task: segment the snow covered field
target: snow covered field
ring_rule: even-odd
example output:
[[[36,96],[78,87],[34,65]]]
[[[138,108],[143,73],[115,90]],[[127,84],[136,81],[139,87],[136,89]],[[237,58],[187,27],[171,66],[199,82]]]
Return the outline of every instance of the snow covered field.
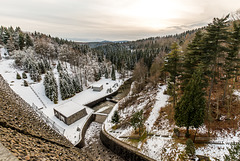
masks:
[[[28,103],[31,105],[34,104],[47,116],[59,126],[64,129],[65,129],[64,136],[68,139],[74,144],[80,140],[79,135],[81,131],[77,131],[77,127],[81,129],[87,120],[87,118],[94,112],[91,108],[85,107],[88,115],[77,121],[69,126],[64,123],[54,116],[53,108],[57,107],[62,104],[71,111],[71,102],[73,102],[80,105],[84,105],[109,94],[106,89],[112,88],[113,92],[117,90],[121,85],[123,81],[118,79],[115,81],[108,79],[102,78],[99,81],[89,85],[91,86],[95,84],[103,84],[103,90],[99,92],[93,91],[90,87],[88,90],[85,86],[83,91],[77,94],[73,97],[63,101],[60,96],[60,91],[59,96],[58,104],[55,104],[51,101],[45,95],[45,89],[43,84],[44,76],[42,74],[42,80],[38,83],[33,82],[30,78],[29,74],[27,72],[27,79],[26,79],[30,86],[26,88],[23,84],[23,79],[18,80],[16,77],[17,71],[21,76],[23,71],[19,70],[14,67],[14,59],[8,59],[3,53],[7,53],[5,49],[1,47],[1,52],[2,60],[0,60],[0,73],[4,78],[13,90]],[[55,77],[58,83],[58,73],[56,67],[53,71]]]

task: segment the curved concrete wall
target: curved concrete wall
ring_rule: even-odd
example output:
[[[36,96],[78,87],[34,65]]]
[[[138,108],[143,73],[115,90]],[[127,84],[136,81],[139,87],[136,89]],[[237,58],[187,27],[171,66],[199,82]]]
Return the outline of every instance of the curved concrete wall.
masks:
[[[130,161],[154,161],[154,159],[148,157],[142,154],[137,151],[137,148],[130,146],[118,140],[109,134],[105,131],[104,124],[100,134],[100,138],[103,144],[112,151],[123,158],[124,159]]]

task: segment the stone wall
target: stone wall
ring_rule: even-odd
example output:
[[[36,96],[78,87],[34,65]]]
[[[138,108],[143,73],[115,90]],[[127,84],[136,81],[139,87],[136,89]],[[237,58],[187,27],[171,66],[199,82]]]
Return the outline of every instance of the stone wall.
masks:
[[[82,153],[80,149],[76,148],[64,137],[59,134],[45,123],[35,112],[29,104],[28,104],[11,89],[8,84],[0,74],[0,142],[16,156],[20,160],[88,160],[89,156]]]
[[[127,145],[127,144],[120,141],[108,134],[105,130],[104,125],[103,126],[102,130],[100,134],[100,138],[103,144],[112,151],[123,158],[123,159],[131,161],[154,161],[154,160],[142,154],[137,151],[137,148]]]

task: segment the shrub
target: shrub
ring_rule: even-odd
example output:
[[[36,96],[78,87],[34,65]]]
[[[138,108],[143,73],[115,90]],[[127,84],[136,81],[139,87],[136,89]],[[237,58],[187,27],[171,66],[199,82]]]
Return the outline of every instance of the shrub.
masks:
[[[19,73],[17,73],[16,78],[17,79],[21,79],[21,77]]]
[[[24,86],[27,87],[28,87],[28,83],[25,79],[24,81]]]
[[[25,72],[24,73],[23,71],[22,76],[23,79],[27,79],[27,76]]]
[[[190,139],[189,138],[186,142],[186,145],[185,150],[187,155],[191,157],[195,155],[195,148],[192,140]]]

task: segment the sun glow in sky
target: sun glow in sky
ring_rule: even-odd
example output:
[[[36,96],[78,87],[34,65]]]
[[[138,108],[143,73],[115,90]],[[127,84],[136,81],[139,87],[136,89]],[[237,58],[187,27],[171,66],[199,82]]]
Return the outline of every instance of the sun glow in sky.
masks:
[[[240,8],[239,0],[183,0],[123,0],[119,1],[107,0],[0,0],[0,24],[4,26],[20,26],[23,30],[32,32],[37,31],[59,37],[63,38],[76,39],[85,41],[98,40],[134,40],[154,36],[160,36],[168,34],[173,34],[203,26],[211,22],[214,17],[221,17]]]

